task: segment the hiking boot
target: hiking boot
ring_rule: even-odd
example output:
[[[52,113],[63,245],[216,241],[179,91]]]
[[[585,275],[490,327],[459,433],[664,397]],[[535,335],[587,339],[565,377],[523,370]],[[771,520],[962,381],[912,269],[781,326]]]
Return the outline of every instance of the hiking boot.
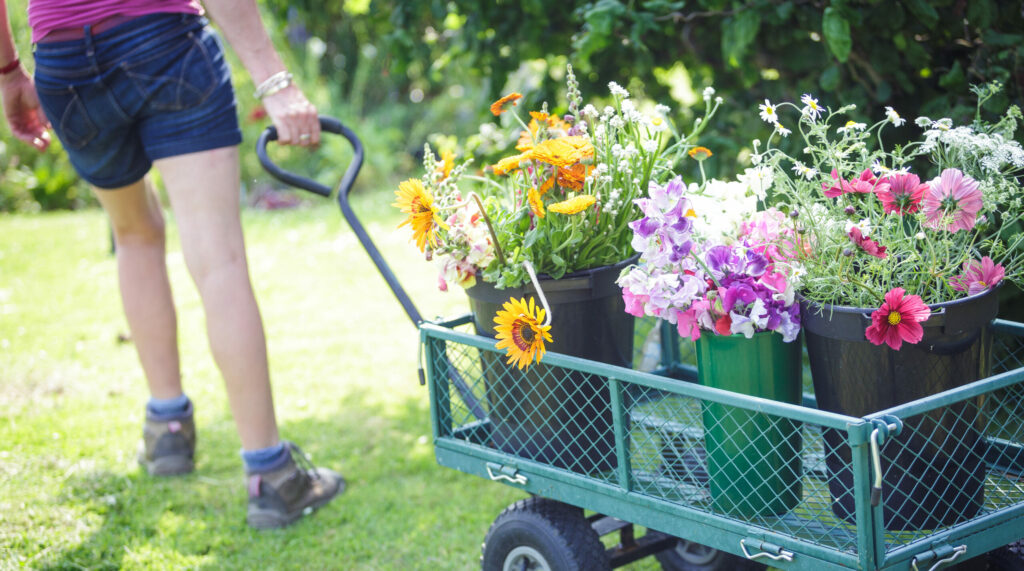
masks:
[[[268,529],[284,527],[324,505],[345,489],[345,480],[341,475],[327,468],[318,468],[312,465],[311,460],[292,442],[283,442],[289,451],[289,458],[284,466],[268,472],[247,474],[249,492],[247,523],[256,529]]]
[[[182,416],[174,419],[162,420],[154,417],[148,411],[143,432],[143,440],[138,453],[138,461],[152,476],[165,476],[185,474],[194,470],[194,454],[196,442],[196,435],[193,417],[193,408],[191,401]]]

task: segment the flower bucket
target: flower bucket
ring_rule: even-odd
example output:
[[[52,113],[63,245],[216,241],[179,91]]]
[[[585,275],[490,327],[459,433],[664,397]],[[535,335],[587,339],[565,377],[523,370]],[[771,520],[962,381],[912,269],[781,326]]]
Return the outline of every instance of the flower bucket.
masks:
[[[859,417],[965,385],[990,375],[992,342],[991,323],[998,314],[998,291],[991,290],[960,300],[931,305],[932,317],[921,323],[925,333],[919,344],[904,343],[898,352],[885,345],[875,346],[863,336],[874,308],[823,306],[803,300],[802,313],[816,399],[820,409]],[[975,515],[983,502],[985,467],[979,402],[965,401],[905,419],[901,432],[881,446],[881,463],[884,476],[882,491],[885,527],[890,530],[930,529],[963,521]],[[850,451],[841,432],[824,430],[825,454],[834,514],[849,521],[854,521],[854,501]]]
[[[609,388],[605,382],[583,373],[536,363],[523,370],[507,362],[503,353],[481,352],[492,443],[498,449],[517,456],[584,473],[611,470],[617,466]],[[537,276],[552,313],[551,332],[554,340],[545,347],[549,351],[625,367],[631,366],[633,355],[634,317],[626,313],[620,290],[615,281],[622,269],[635,261],[631,259],[617,264],[569,274],[558,280]],[[536,297],[532,285],[511,289],[496,289],[490,283],[479,282],[467,290],[478,334],[494,337],[494,316],[510,297]]]
[[[702,407],[707,468],[712,501],[715,508],[727,513],[748,516],[785,514],[796,506],[802,495],[801,425],[790,419],[756,412],[726,404],[704,401]],[[802,347],[799,339],[786,344],[779,333],[767,332],[756,333],[750,340],[741,335],[719,336],[707,332],[696,341],[699,380],[702,385],[798,405],[802,397]]]

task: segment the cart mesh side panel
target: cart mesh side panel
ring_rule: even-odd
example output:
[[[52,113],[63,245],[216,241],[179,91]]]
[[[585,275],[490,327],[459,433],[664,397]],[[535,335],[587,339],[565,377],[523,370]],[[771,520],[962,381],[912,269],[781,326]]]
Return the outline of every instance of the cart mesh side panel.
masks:
[[[736,529],[767,530],[796,544],[860,558],[869,549],[875,514],[866,502],[874,479],[868,433],[886,419],[901,426],[878,446],[883,476],[879,547],[886,554],[916,543],[923,551],[936,533],[953,530],[1013,508],[1017,516],[1024,498],[1024,336],[995,335],[992,375],[1006,374],[1002,383],[996,377],[878,414],[842,422],[810,409],[782,406],[743,395],[696,386],[687,362],[688,344],[663,336],[666,330],[641,321],[637,327],[635,368],[654,371],[650,374],[551,355],[524,370],[508,364],[505,354],[494,349],[494,341],[472,335],[463,342],[427,336],[438,438],[459,441],[526,472],[537,463],[561,475],[566,485],[598,485],[647,498],[690,515],[733,524]]]

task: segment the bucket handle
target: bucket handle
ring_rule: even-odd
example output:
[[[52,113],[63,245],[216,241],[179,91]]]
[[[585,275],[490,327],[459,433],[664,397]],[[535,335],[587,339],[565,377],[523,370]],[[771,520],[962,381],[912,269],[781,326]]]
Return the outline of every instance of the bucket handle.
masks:
[[[530,260],[523,260],[523,265],[530,277],[533,285],[541,302],[542,306],[545,311],[545,321],[542,325],[546,327],[550,325],[552,318],[552,313],[544,292],[540,285],[534,269],[529,261]]]

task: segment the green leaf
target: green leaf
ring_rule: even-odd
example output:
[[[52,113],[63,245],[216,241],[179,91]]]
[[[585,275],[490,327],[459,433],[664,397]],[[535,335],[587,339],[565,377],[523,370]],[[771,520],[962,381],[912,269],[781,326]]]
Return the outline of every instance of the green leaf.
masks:
[[[761,22],[760,14],[751,9],[740,12],[734,16],[723,21],[722,26],[722,56],[732,68],[740,67],[740,62],[747,49],[757,36]]]
[[[831,92],[838,88],[841,75],[839,65],[831,65],[823,72],[819,78],[819,84],[823,90]]]
[[[967,4],[967,18],[968,22],[977,28],[983,30],[989,28],[996,16],[997,9],[991,0],[973,0]]]
[[[939,21],[939,15],[931,3],[926,0],[904,0],[902,2],[921,23],[923,25],[931,31]]]
[[[824,38],[832,54],[841,62],[846,62],[852,48],[852,40],[850,32],[850,24],[842,15],[839,11],[830,5],[824,12],[822,24]]]
[[[939,79],[939,84],[941,87],[949,89],[962,86],[965,82],[965,75],[962,67],[959,61],[956,61],[950,71],[942,75]]]
[[[536,242],[539,233],[536,228],[526,233],[523,243],[523,249],[531,249]]]

